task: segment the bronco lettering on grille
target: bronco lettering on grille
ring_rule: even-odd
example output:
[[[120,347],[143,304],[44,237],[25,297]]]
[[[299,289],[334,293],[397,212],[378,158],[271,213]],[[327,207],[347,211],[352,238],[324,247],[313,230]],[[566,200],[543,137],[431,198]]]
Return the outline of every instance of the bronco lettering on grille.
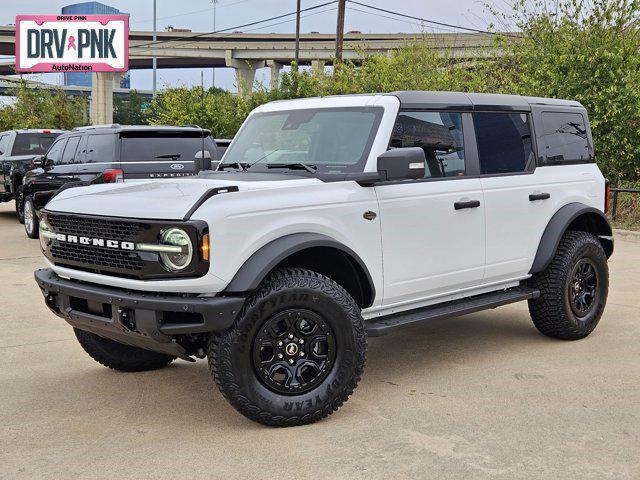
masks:
[[[69,235],[58,233],[56,236],[56,240],[63,242],[84,245],[88,245],[100,247],[104,247],[122,250],[135,250],[135,244],[131,242],[112,240],[99,238],[95,238],[73,235]]]

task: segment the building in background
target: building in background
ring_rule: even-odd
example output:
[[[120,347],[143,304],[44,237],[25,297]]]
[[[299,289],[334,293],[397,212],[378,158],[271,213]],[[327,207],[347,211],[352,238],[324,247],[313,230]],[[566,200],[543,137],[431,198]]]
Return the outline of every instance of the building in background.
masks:
[[[111,15],[124,13],[113,7],[94,1],[69,5],[62,8],[61,13],[64,15]],[[91,73],[68,72],[64,74],[64,85],[82,86],[91,87],[92,83],[91,77]],[[130,88],[130,73],[126,72],[120,80],[120,88]]]

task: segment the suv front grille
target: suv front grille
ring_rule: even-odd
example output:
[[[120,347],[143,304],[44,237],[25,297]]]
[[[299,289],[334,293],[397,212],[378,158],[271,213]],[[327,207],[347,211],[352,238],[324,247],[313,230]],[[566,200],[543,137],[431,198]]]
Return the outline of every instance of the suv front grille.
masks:
[[[137,222],[132,222],[117,220],[113,220],[106,218],[95,218],[79,217],[56,215],[50,214],[47,218],[54,231],[60,233],[96,238],[117,239],[123,241],[133,241],[137,240],[144,229],[144,224]]]
[[[100,247],[73,244],[56,242],[50,248],[51,253],[54,258],[61,263],[65,263],[69,261],[78,262],[93,266],[135,271],[139,271],[143,269],[144,263],[139,257],[137,253]]]

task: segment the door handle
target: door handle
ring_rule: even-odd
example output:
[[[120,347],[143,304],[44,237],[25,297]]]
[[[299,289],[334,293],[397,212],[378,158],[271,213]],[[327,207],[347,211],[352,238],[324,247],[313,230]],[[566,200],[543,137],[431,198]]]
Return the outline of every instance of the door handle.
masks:
[[[472,208],[476,208],[480,206],[480,201],[476,200],[472,200],[468,201],[459,201],[454,203],[454,209],[456,210]]]
[[[536,194],[530,194],[529,197],[529,201],[532,201],[545,200],[550,198],[550,194],[548,193],[538,193]]]

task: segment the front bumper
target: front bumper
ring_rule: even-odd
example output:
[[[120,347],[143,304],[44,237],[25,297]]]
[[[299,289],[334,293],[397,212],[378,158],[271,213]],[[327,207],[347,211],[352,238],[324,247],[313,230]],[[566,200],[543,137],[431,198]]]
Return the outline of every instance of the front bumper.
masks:
[[[57,315],[63,318],[72,326],[129,345],[172,355],[191,360],[189,353],[175,340],[174,336],[220,331],[230,327],[245,301],[244,297],[203,297],[133,291],[65,279],[59,276],[51,269],[40,269],[35,272],[35,279],[43,293],[47,306]]]

